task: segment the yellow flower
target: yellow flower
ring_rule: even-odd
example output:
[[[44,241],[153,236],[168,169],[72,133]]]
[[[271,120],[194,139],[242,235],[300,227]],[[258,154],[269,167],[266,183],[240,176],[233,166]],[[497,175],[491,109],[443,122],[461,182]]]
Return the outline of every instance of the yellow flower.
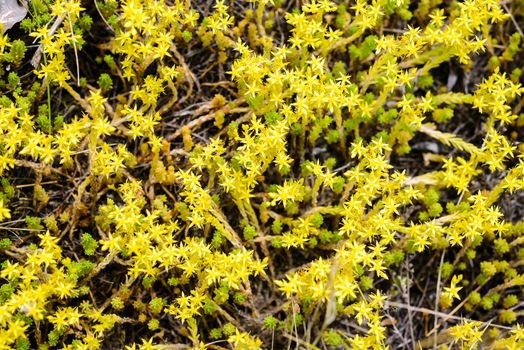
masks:
[[[3,200],[0,200],[0,222],[4,220],[4,219],[8,219],[11,218],[10,210],[6,207],[5,208]]]
[[[451,282],[450,287],[445,287],[444,290],[451,298],[455,298],[459,300],[460,300],[460,297],[458,293],[462,288],[463,287],[458,287],[457,285],[462,279],[462,275],[454,275]]]

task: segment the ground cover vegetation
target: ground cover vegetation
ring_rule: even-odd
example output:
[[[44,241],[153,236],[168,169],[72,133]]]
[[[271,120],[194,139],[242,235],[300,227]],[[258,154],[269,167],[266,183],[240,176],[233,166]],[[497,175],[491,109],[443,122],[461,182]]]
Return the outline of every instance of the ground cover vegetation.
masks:
[[[524,2],[487,0],[194,1],[184,0],[28,0],[26,18],[0,35],[0,349],[434,349],[524,349],[524,143],[524,120],[522,92]]]

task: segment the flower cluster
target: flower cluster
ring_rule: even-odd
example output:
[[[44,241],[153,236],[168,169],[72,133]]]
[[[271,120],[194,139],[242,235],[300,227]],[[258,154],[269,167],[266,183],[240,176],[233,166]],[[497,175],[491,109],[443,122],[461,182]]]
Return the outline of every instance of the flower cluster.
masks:
[[[511,12],[494,0],[468,0],[449,4],[425,0],[416,5],[404,0],[343,1],[309,0],[290,11],[285,1],[255,0],[206,4],[194,1],[101,0],[92,5],[75,0],[29,0],[31,15],[19,25],[37,45],[0,36],[0,349],[168,349],[186,345],[195,349],[213,348],[215,342],[225,342],[233,349],[285,348],[291,346],[310,348],[384,349],[405,342],[396,322],[408,313],[413,343],[471,348],[485,341],[495,348],[523,348],[522,307],[524,228],[522,217],[508,216],[507,201],[524,190],[524,160],[518,144],[523,123],[519,62],[521,36],[505,32]],[[411,313],[426,312],[435,328],[427,333]],[[477,118],[469,131],[464,125],[467,115]],[[419,295],[424,308],[413,306],[414,294]],[[454,78],[461,69],[460,85]]]

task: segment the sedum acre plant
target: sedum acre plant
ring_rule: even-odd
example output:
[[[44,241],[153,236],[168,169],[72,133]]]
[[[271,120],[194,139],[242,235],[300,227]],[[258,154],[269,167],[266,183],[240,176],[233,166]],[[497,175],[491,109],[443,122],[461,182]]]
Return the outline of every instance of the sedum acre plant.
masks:
[[[483,0],[410,2],[403,0],[344,1],[310,0],[301,2],[257,0],[225,2],[127,0],[123,1],[28,0],[29,15],[0,38],[0,349],[286,349],[394,349],[398,348],[523,349],[524,213],[520,205],[524,183],[521,44],[522,1]]]

